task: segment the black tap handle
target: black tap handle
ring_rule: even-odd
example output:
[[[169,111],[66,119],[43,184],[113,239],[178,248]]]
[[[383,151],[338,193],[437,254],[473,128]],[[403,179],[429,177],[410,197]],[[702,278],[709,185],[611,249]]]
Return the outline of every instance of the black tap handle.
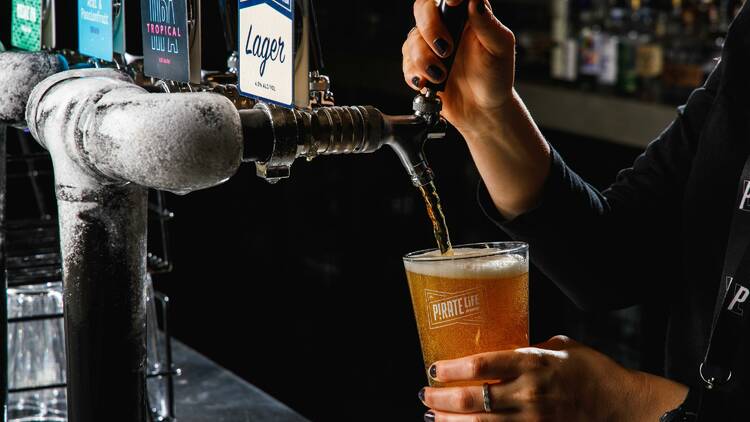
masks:
[[[450,56],[442,60],[446,68],[446,76],[444,81],[438,84],[427,82],[425,86],[437,91],[444,91],[446,82],[455,58],[455,54],[459,46],[461,38],[468,16],[468,12],[469,0],[465,0],[457,6],[452,6],[448,5],[446,0],[440,0],[438,7],[440,11],[444,25],[447,27],[452,39],[453,47]]]

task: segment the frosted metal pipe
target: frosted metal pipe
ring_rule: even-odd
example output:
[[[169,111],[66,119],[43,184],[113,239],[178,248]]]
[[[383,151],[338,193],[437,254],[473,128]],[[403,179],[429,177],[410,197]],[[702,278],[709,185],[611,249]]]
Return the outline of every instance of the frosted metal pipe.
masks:
[[[31,134],[50,152],[53,162],[59,214],[63,271],[67,360],[68,418],[76,422],[110,421],[145,422],[147,418],[144,276],[146,272],[146,187],[183,193],[216,185],[228,179],[238,168],[242,151],[239,117],[231,102],[222,96],[208,93],[150,94],[116,71],[107,69],[87,69],[62,72],[45,80],[34,89],[29,99],[26,116]]]
[[[41,52],[37,53],[17,52],[0,52],[0,124],[5,124],[16,127],[25,127],[25,113],[28,97],[34,87],[44,79],[67,68],[67,64],[63,56]]]

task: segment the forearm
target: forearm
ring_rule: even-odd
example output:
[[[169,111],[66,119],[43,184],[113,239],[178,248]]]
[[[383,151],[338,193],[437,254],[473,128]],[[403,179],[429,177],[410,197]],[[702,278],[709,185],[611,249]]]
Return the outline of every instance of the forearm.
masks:
[[[507,218],[511,219],[533,208],[539,201],[545,181],[549,172],[550,160],[550,148],[518,95],[514,90],[512,98],[504,103],[501,107],[490,112],[479,113],[474,121],[458,129],[466,139],[469,149],[496,208]]]

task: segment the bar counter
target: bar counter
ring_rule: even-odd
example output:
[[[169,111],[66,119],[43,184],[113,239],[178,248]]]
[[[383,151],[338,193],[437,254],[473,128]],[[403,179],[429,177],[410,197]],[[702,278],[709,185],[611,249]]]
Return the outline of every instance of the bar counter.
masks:
[[[178,422],[308,422],[308,420],[274,398],[225,369],[179,341],[173,340],[173,356],[175,365],[182,370],[182,375],[175,378],[176,417]]]

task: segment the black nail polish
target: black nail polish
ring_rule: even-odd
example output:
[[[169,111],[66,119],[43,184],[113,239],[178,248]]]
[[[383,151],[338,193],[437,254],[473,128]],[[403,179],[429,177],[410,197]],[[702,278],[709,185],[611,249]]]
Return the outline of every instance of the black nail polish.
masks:
[[[412,83],[414,87],[419,88],[420,86],[421,78],[418,76],[414,76],[411,80]]]
[[[484,14],[486,11],[487,7],[485,2],[483,1],[485,0],[481,0],[477,2],[475,7],[476,11],[479,15],[484,15]]]
[[[425,388],[422,388],[418,393],[418,397],[421,402],[424,403],[425,401]]]
[[[432,379],[436,379],[437,373],[436,365],[432,364],[434,365],[431,365],[428,371],[429,375]]]
[[[438,38],[433,41],[433,45],[434,45],[437,53],[441,56],[446,56],[449,47],[449,43],[445,40],[441,38]]]
[[[427,67],[427,72],[430,76],[432,78],[436,80],[441,80],[443,76],[443,70],[437,66],[435,65],[431,65]]]
[[[427,411],[424,415],[424,421],[427,422],[434,422],[435,420],[435,415],[433,411]]]

